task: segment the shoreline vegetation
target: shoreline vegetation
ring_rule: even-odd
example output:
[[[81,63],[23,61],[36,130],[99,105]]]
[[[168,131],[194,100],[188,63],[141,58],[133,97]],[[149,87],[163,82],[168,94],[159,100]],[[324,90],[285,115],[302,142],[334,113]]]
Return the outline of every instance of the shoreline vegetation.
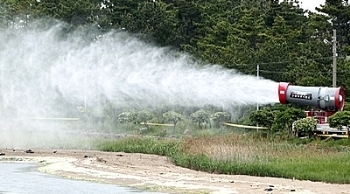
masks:
[[[174,164],[178,166],[194,170],[207,172],[215,174],[242,175],[285,178],[291,179],[315,181],[330,183],[350,184],[350,143],[346,140],[329,141],[309,140],[272,140],[265,138],[239,135],[235,134],[213,136],[205,135],[197,137],[186,137],[179,139],[163,139],[147,137],[132,137],[115,140],[104,140],[98,143],[98,149],[101,151],[152,154],[169,157]]]

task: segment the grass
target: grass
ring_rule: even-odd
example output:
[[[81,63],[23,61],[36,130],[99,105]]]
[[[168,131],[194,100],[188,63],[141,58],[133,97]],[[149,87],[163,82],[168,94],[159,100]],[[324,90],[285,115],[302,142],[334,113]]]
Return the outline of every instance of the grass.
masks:
[[[346,140],[342,142],[335,141],[329,142],[304,140],[298,141],[274,141],[263,138],[257,138],[249,136],[230,134],[231,135],[201,136],[184,138],[180,140],[160,140],[153,138],[130,138],[118,140],[109,140],[105,141],[99,145],[100,150],[104,151],[153,154],[170,157],[175,165],[197,170],[213,173],[230,174],[292,178],[303,180],[319,181],[333,183],[350,183],[350,151],[349,147],[350,143]]]
[[[131,153],[138,153],[153,154],[163,156],[171,156],[176,153],[178,153],[178,145],[179,145],[178,141],[174,140],[160,140],[153,138],[137,138],[131,137],[133,138],[128,138],[117,140],[107,140],[100,143],[99,148],[102,151],[120,152]]]

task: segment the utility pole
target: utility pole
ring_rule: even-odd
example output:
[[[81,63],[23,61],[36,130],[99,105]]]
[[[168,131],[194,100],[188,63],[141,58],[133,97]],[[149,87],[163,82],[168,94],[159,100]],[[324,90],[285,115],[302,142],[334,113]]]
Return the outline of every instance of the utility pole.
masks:
[[[259,72],[260,70],[259,65],[258,63],[256,69],[257,67],[257,80],[259,80]],[[259,104],[257,101],[257,107],[256,108],[258,112],[259,109]],[[258,128],[256,128],[258,132],[259,126],[258,122],[256,127]]]
[[[85,62],[84,67],[84,109],[86,110],[84,110],[86,113],[87,103],[87,67]]]
[[[336,39],[336,31],[334,28],[333,33],[332,45],[333,59],[333,87],[335,88],[337,84],[336,85],[337,75],[337,53],[336,48],[337,44]]]
[[[257,80],[259,80],[259,65],[258,63],[256,69],[257,67]],[[257,110],[259,110],[259,103],[257,101]]]

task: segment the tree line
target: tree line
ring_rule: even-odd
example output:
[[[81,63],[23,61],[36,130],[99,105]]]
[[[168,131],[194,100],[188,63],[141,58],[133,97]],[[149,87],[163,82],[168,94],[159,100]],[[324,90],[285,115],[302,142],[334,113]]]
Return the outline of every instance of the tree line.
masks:
[[[318,13],[308,11],[301,8],[298,0],[285,0],[281,2],[277,0],[247,0],[241,1],[217,0],[123,0],[5,0],[0,2],[0,20],[1,26],[10,26],[21,21],[27,24],[38,18],[54,18],[67,22],[73,28],[92,24],[97,26],[103,31],[114,29],[123,29],[138,36],[146,41],[151,41],[163,46],[170,46],[181,51],[187,52],[199,59],[209,63],[221,65],[229,69],[233,68],[247,74],[256,74],[256,65],[260,64],[260,76],[279,82],[284,81],[294,84],[309,86],[331,86],[332,80],[332,46],[325,42],[332,42],[332,30],[337,29],[338,73],[337,85],[341,85],[346,88],[350,87],[347,77],[350,75],[347,57],[350,51],[350,37],[348,36],[350,15],[350,8],[346,0],[326,0],[325,4],[317,8]]]
[[[242,1],[226,0],[86,0],[1,0],[0,5],[0,28],[5,28],[22,25],[24,27],[37,19],[44,18],[53,18],[69,23],[69,30],[90,25],[94,25],[102,31],[117,30],[124,30],[137,36],[143,40],[155,43],[160,46],[169,46],[179,51],[189,53],[196,58],[206,63],[217,64],[229,69],[235,69],[245,74],[255,75],[257,64],[260,68],[259,72],[260,76],[278,82],[284,81],[293,84],[307,86],[332,86],[332,59],[333,55],[331,42],[333,29],[337,31],[337,86],[344,86],[346,91],[350,86],[350,63],[347,56],[350,52],[350,38],[349,34],[350,8],[347,0],[326,0],[324,4],[316,8],[317,12],[312,12],[302,9],[298,0],[246,0]],[[287,110],[272,110],[264,117],[271,117],[272,112],[280,112],[272,117],[282,119],[284,124],[290,126],[289,117],[285,115]],[[242,113],[240,123],[254,124],[260,113],[255,113],[249,116]],[[265,125],[273,128],[274,123],[265,123]],[[291,109],[292,114],[298,115]]]

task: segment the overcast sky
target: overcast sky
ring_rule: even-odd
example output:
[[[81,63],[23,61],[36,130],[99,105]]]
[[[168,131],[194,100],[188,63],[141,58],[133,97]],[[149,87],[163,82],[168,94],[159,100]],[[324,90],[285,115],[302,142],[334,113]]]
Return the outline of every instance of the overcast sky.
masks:
[[[325,0],[300,0],[301,3],[302,1],[302,7],[303,9],[307,9],[311,11],[315,11],[315,7],[320,7],[321,3],[323,5],[325,4]]]

